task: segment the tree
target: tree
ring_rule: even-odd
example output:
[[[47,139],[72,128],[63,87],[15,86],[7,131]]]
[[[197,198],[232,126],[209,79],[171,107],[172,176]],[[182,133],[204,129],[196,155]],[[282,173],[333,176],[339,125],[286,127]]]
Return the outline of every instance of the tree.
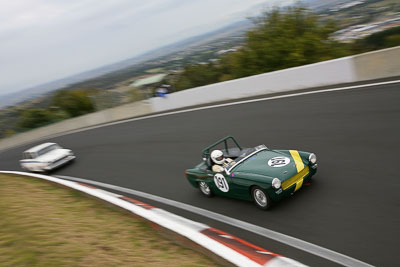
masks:
[[[212,83],[218,82],[220,74],[217,69],[213,63],[199,65],[190,65],[186,66],[181,74],[173,86],[175,89],[177,91],[189,88],[201,86],[206,85]]]
[[[36,108],[32,108],[22,112],[21,116],[17,124],[17,126],[21,129],[29,129],[36,128],[42,126],[43,126],[52,122],[52,117],[50,112],[44,109]]]
[[[89,90],[61,90],[56,93],[53,98],[52,106],[58,107],[62,110],[66,112],[70,117],[74,117],[78,116],[95,111],[94,106],[89,96]]]
[[[325,23],[321,23],[317,15],[300,6],[295,7],[290,7],[284,10],[275,9],[264,14],[255,20],[256,28],[247,33],[247,45],[239,56],[242,68],[241,73],[238,73],[234,76],[244,76],[261,73],[303,65],[344,56],[348,54],[346,47],[329,38],[330,34],[336,31],[336,25],[332,20]]]
[[[315,14],[300,6],[283,9],[274,9],[253,20],[256,27],[247,33],[246,45],[241,49],[233,53],[222,56],[219,63],[203,65],[190,65],[185,67],[173,86],[178,90],[185,89],[217,82],[298,66],[345,56],[349,55],[348,46],[337,42],[331,39],[330,35],[338,29],[333,21],[321,22],[317,14]]]
[[[362,39],[357,40],[352,46],[353,52],[356,53],[360,53],[375,50],[387,48],[396,46],[400,45],[400,27],[395,27],[379,32],[375,33],[366,37]]]

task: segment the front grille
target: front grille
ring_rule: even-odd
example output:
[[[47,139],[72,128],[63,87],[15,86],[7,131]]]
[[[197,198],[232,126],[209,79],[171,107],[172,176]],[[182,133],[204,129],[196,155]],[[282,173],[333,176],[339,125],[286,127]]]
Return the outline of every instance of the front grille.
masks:
[[[285,190],[295,184],[309,174],[309,166],[305,166],[305,168],[301,171],[292,177],[287,180],[283,182],[282,183],[282,188]]]

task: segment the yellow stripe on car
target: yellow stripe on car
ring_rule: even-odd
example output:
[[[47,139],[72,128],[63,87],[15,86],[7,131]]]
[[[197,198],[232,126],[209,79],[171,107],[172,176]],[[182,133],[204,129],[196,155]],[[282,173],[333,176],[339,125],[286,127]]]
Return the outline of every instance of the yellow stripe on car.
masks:
[[[300,156],[298,151],[296,150],[289,150],[290,153],[295,162],[295,163],[297,170],[298,173],[304,169],[304,164]]]
[[[295,192],[301,188],[303,184],[304,179],[300,179],[296,184],[296,187],[294,191]]]
[[[304,166],[306,167],[300,172],[294,175],[294,176],[283,182],[282,183],[282,189],[285,190],[294,185],[295,183],[296,185],[296,187],[294,191],[296,191],[302,187],[304,177],[306,177],[309,173],[309,168],[308,166]]]

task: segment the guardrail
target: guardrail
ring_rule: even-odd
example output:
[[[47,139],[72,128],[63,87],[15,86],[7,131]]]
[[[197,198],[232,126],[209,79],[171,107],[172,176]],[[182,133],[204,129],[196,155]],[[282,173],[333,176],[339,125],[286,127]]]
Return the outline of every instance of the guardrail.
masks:
[[[164,98],[151,98],[151,104],[154,112],[159,112],[172,109],[208,103],[274,93],[308,88],[363,81],[396,76],[400,75],[400,47],[386,49],[353,56],[336,59],[298,67],[238,79],[209,85],[186,90],[171,94]]]
[[[157,97],[151,99],[93,113],[67,120],[0,140],[0,151],[22,144],[48,138],[55,135],[97,125],[158,112],[221,101],[294,90],[308,88],[363,81],[396,76],[400,76],[400,46],[396,47],[343,58],[262,74],[190,89],[170,94],[164,98]]]

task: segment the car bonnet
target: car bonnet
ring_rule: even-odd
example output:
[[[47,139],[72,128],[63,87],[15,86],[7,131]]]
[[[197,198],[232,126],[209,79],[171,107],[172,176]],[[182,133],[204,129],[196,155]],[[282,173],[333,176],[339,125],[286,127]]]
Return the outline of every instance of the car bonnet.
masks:
[[[249,173],[272,177],[276,177],[283,181],[297,174],[297,170],[296,165],[294,159],[290,156],[286,154],[276,151],[272,150],[264,150],[252,156],[233,169],[232,172],[238,172]]]

